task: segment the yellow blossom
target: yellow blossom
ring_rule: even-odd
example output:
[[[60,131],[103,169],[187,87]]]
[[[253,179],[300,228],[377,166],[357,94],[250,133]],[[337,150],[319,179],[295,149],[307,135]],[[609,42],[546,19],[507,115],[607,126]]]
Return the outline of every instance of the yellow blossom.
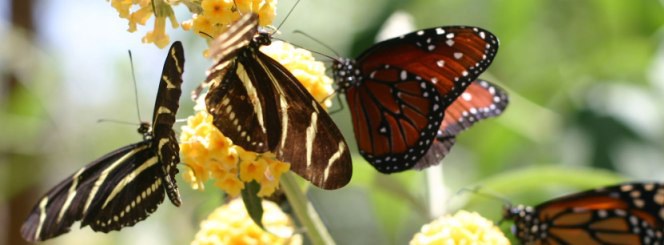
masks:
[[[241,17],[241,15],[253,12],[259,14],[259,25],[264,26],[271,25],[276,15],[276,6],[277,0],[202,0],[200,4],[201,6],[201,12],[193,15],[191,20],[188,20],[182,23],[184,30],[190,30],[205,38],[210,42],[215,37],[227,30],[228,26]]]
[[[304,86],[317,101],[322,104],[324,108],[331,106],[331,101],[327,100],[334,91],[332,86],[333,82],[331,78],[325,74],[325,66],[321,61],[316,61],[311,52],[307,50],[295,47],[291,44],[279,41],[274,41],[271,45],[261,47],[261,51],[273,58],[286,67]]]
[[[203,106],[197,106],[199,110],[195,115],[188,118],[187,125],[183,126],[180,141],[182,159],[188,167],[185,173],[185,181],[191,184],[193,189],[204,189],[203,183],[210,178],[216,179],[214,185],[233,196],[239,195],[244,186],[245,182],[257,181],[261,186],[258,196],[268,196],[272,194],[278,185],[281,175],[290,169],[290,164],[277,161],[272,153],[260,154],[246,151],[240,147],[232,144],[231,140],[225,137],[212,123],[212,116],[207,113]]]
[[[452,216],[448,215],[439,218],[430,223],[425,225],[421,228],[420,232],[416,234],[410,242],[411,245],[430,244],[510,244],[509,240],[505,237],[501,230],[490,221],[486,219],[474,212],[473,213],[461,210]]]
[[[201,223],[200,228],[191,244],[193,245],[224,244],[302,244],[302,240],[300,236],[295,234],[295,230],[293,222],[288,215],[282,212],[275,203],[268,201],[262,201],[264,212],[262,219],[263,225],[269,232],[263,230],[255,224],[248,214],[241,199],[235,199],[229,203],[218,208]]]
[[[165,30],[165,18],[161,17],[156,17],[154,26],[155,24],[154,30],[149,32],[143,37],[142,41],[145,43],[153,43],[159,47],[160,48],[167,46],[170,42],[169,36],[164,32]]]
[[[111,0],[111,6],[116,9],[120,17],[128,20],[128,32],[136,32],[138,25],[144,26],[152,16],[155,16],[154,29],[146,34],[142,40],[145,43],[153,43],[161,48],[165,47],[170,41],[165,28],[166,19],[170,20],[172,28],[177,28],[179,24],[176,19],[172,6],[177,4],[181,1],[161,0]]]

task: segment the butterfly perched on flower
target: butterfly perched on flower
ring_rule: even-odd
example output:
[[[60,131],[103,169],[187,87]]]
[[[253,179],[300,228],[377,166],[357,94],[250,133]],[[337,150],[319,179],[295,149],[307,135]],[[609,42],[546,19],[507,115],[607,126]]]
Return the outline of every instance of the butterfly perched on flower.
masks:
[[[640,182],[636,183],[627,183],[594,189],[553,199],[532,207],[520,205],[516,206],[509,205],[505,208],[504,219],[514,221],[513,233],[523,244],[653,244],[662,244],[664,240],[664,185],[656,182]]]
[[[350,181],[352,170],[350,154],[346,143],[341,133],[327,113],[291,73],[282,65],[259,50],[260,46],[269,45],[271,41],[269,34],[258,31],[258,16],[252,13],[244,15],[213,41],[209,54],[214,60],[214,64],[208,71],[207,81],[212,84],[205,98],[208,113],[213,116],[213,124],[236,145],[240,146],[246,150],[259,153],[273,152],[279,160],[290,163],[293,171],[317,186],[326,189],[336,189],[344,186]]]
[[[172,128],[179,105],[179,100],[181,93],[182,75],[184,71],[184,52],[181,42],[174,42],[171,47],[165,61],[154,108],[152,124],[142,123],[138,131],[143,135],[144,140],[115,150],[88,164],[55,186],[43,196],[33,208],[21,229],[22,237],[28,241],[39,241],[53,238],[69,231],[74,221],[81,221],[81,226],[89,226],[96,231],[107,232],[133,225],[146,218],[155,211],[166,195],[176,207],[181,204],[180,195],[174,178],[178,171],[176,166],[180,161],[177,139]]]
[[[498,48],[498,39],[489,31],[476,27],[454,26],[445,26],[416,31],[402,36],[377,43],[365,51],[355,59],[338,59],[333,63],[334,76],[340,92],[344,93],[350,109],[356,141],[361,155],[379,171],[385,173],[400,172],[418,166],[423,167],[438,163],[444,154],[445,146],[438,144],[432,146],[440,135],[444,144],[454,143],[449,130],[443,129],[441,135],[441,125],[447,116],[446,110],[473,82],[490,64],[495,56]],[[485,115],[498,115],[501,111],[501,103],[493,105],[486,105],[491,111]],[[457,121],[464,116],[447,120],[447,125],[466,125]],[[473,103],[466,103],[468,111],[477,111]],[[451,127],[452,131],[459,131],[459,127]]]

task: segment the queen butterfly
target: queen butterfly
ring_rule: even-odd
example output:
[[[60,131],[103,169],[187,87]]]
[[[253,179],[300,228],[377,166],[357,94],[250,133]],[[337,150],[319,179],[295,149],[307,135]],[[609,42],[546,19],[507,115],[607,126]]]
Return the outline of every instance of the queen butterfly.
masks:
[[[664,228],[664,184],[652,182],[650,183],[627,183],[590,190],[557,198],[532,207],[520,205],[516,206],[508,205],[504,211],[504,218],[508,220],[514,220],[513,234],[523,243],[528,244],[662,244]]]
[[[496,54],[498,47],[498,39],[491,33],[478,27],[449,26],[421,30],[396,38],[377,43],[354,60],[342,58],[333,62],[334,76],[340,92],[345,93],[352,117],[355,136],[360,152],[379,172],[392,173],[410,169],[417,164],[423,166],[434,164],[435,157],[425,157],[422,163],[418,163],[429,151],[437,135],[445,114],[445,109],[489,66]]]
[[[437,133],[436,137],[429,150],[417,163],[413,168],[421,169],[440,162],[450,151],[456,140],[456,136],[462,131],[468,128],[478,121],[488,118],[500,115],[505,109],[509,101],[507,93],[497,86],[485,80],[478,79],[472,82],[460,96],[449,106],[445,110],[445,116]]]
[[[139,130],[145,140],[115,150],[90,163],[59,183],[44,195],[34,207],[21,228],[21,233],[24,239],[31,242],[49,239],[67,232],[75,221],[81,221],[81,227],[89,225],[95,231],[107,232],[133,225],[146,218],[155,211],[166,194],[174,205],[179,206],[181,201],[175,178],[179,170],[175,167],[179,162],[179,148],[175,134],[172,128],[179,105],[179,98],[181,94],[182,74],[184,70],[184,52],[181,42],[175,42],[171,47],[165,61],[154,108],[152,127],[147,123],[141,123]]]
[[[213,82],[205,99],[208,112],[213,116],[213,124],[235,144],[247,150],[257,152],[274,152],[279,160],[291,163],[291,169],[317,186],[326,189],[334,189],[342,187],[349,182],[352,174],[351,158],[345,141],[340,131],[326,112],[297,79],[282,65],[259,50],[260,46],[271,44],[269,33],[258,33],[258,16],[252,13],[245,15],[229,27],[228,31],[216,38],[211,47],[210,52],[216,63],[208,70],[207,80]]]

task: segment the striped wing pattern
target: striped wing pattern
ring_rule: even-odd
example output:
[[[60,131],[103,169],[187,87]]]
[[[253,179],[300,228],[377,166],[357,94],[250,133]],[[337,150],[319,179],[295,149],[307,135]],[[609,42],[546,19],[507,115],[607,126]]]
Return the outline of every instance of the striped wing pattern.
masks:
[[[254,14],[247,14],[232,26],[230,30],[245,30],[234,35],[226,35],[214,40],[218,45],[212,47],[211,54],[221,54],[216,63],[208,72],[208,81],[216,80],[205,98],[208,111],[214,118],[214,125],[237,145],[254,152],[274,152],[279,160],[291,163],[292,170],[315,185],[325,189],[337,189],[349,183],[352,173],[351,158],[345,141],[341,133],[327,113],[291,73],[278,62],[259,51],[259,46],[270,44],[270,37],[264,33],[256,34],[258,17]],[[227,44],[225,40],[234,43],[243,43],[238,39],[251,40],[242,46]],[[217,50],[228,46],[240,49],[235,52]],[[224,74],[215,78],[214,74]],[[228,55],[234,55],[230,60]]]
[[[24,239],[31,242],[49,239],[67,232],[75,221],[81,221],[81,226],[89,225],[95,231],[107,232],[129,226],[147,218],[163,200],[166,193],[174,205],[179,206],[181,202],[174,177],[178,171],[176,165],[179,161],[179,149],[172,127],[178,107],[184,60],[182,44],[175,42],[172,46],[166,59],[155,107],[153,123],[153,130],[144,134],[144,141],[122,147],[88,164],[50,190],[35,206],[22,226],[21,232]]]

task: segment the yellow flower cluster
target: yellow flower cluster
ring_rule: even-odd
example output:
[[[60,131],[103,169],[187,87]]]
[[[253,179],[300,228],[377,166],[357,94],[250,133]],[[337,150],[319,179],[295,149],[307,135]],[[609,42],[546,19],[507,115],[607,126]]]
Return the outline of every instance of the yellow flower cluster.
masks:
[[[170,20],[173,30],[179,26],[172,7],[180,3],[184,3],[193,14],[192,19],[182,23],[183,29],[193,31],[197,34],[207,38],[210,41],[209,37],[215,37],[222,33],[227,29],[228,25],[235,21],[244,13],[256,12],[259,16],[259,25],[264,26],[270,25],[273,21],[275,17],[277,0],[110,0],[112,7],[116,9],[120,17],[129,20],[128,32],[135,32],[138,25],[146,25],[147,22],[154,14],[155,18],[153,31],[148,31],[142,39],[143,43],[153,43],[160,48],[164,48],[170,43],[170,39],[166,32],[166,18]]]
[[[235,199],[229,203],[218,208],[201,223],[201,227],[191,244],[196,245],[237,244],[302,244],[301,236],[294,234],[294,226],[290,217],[283,213],[275,203],[263,200],[262,204],[264,211],[262,222],[264,226],[269,232],[263,230],[255,224],[248,214],[241,199]]]
[[[210,41],[215,37],[226,31],[229,25],[240,18],[241,14],[253,12],[259,14],[259,25],[264,26],[272,24],[276,14],[276,8],[277,0],[202,0],[201,3],[202,12],[193,15],[192,19],[182,23],[183,29],[190,30],[199,35],[205,37]]]
[[[280,176],[290,169],[290,164],[278,161],[272,153],[260,154],[246,151],[241,147],[233,145],[230,139],[224,136],[212,123],[212,117],[204,109],[198,111],[195,115],[188,118],[187,125],[182,127],[180,138],[180,147],[183,162],[187,164],[188,168],[185,173],[184,179],[191,184],[194,189],[204,189],[203,183],[211,177],[216,179],[215,185],[232,196],[239,195],[246,182],[257,181],[261,187],[258,193],[259,196],[268,196],[274,192],[279,184]]]
[[[501,230],[490,221],[486,219],[474,212],[473,213],[461,210],[453,216],[445,216],[437,219],[430,223],[425,225],[421,228],[420,232],[416,234],[410,242],[411,245],[430,244],[494,244],[498,245],[503,244],[510,244],[509,240],[505,237]]]
[[[153,43],[160,48],[166,47],[170,42],[169,36],[165,33],[166,17],[170,20],[173,29],[179,26],[175,16],[171,5],[171,1],[165,0],[111,0],[111,4],[118,12],[120,17],[129,20],[129,32],[135,32],[137,29],[137,25],[145,25],[150,18],[154,15],[155,16],[154,29],[145,35],[142,40],[145,43]],[[136,9],[132,11],[133,5],[137,5]]]
[[[295,47],[288,43],[280,41],[274,41],[271,45],[261,47],[261,51],[278,61],[292,73],[304,86],[317,101],[325,108],[331,107],[330,95],[334,92],[333,85],[333,81],[329,76],[325,75],[326,71],[325,65],[321,61],[316,61],[311,52],[307,50]]]
[[[290,164],[276,160],[274,154],[270,153],[259,154],[247,151],[240,147],[233,145],[231,140],[224,136],[212,123],[212,116],[207,113],[203,101],[199,100],[195,115],[188,118],[187,125],[183,126],[180,138],[181,159],[188,167],[184,174],[184,178],[195,189],[204,189],[203,183],[212,178],[216,179],[215,185],[232,196],[237,196],[244,187],[244,183],[254,180],[260,184],[259,196],[270,196],[277,188],[282,174],[290,169]],[[316,61],[309,51],[296,48],[289,44],[281,42],[275,42],[270,47],[262,50],[289,69],[312,94],[319,102],[329,97],[333,90],[331,86],[331,78],[325,75],[325,68],[322,62]]]

